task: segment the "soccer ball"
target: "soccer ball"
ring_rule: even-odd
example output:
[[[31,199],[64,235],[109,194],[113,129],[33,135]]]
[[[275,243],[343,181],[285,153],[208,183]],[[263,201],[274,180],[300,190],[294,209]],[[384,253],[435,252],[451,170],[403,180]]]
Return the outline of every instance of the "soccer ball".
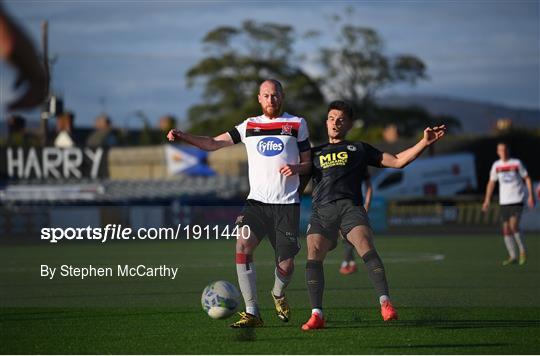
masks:
[[[202,294],[201,302],[203,310],[213,319],[223,319],[228,317],[235,313],[240,303],[240,293],[234,285],[226,281],[217,281],[207,285]]]

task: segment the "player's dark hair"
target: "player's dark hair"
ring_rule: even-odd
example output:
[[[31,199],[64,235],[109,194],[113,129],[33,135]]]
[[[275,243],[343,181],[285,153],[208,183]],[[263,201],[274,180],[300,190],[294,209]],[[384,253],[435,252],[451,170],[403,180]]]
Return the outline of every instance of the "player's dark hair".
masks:
[[[352,106],[348,103],[344,101],[340,100],[335,100],[337,101],[333,101],[328,105],[327,114],[332,110],[338,110],[342,112],[351,120],[353,119],[353,110]]]

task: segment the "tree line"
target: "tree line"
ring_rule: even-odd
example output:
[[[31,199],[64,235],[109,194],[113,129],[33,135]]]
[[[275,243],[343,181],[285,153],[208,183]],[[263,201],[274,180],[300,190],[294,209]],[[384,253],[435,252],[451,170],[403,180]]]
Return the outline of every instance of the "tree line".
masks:
[[[189,107],[188,118],[191,133],[211,135],[227,131],[248,117],[260,114],[260,109],[256,99],[259,85],[264,79],[273,78],[280,80],[285,86],[285,105],[286,111],[306,118],[310,127],[310,136],[314,142],[322,142],[326,136],[324,126],[326,104],[331,100],[340,99],[350,102],[355,110],[356,125],[351,134],[351,139],[380,139],[383,128],[390,124],[395,125],[400,136],[413,136],[428,125],[433,125],[443,121],[452,129],[459,129],[459,123],[455,118],[433,116],[421,107],[391,108],[378,105],[377,96],[382,90],[400,84],[413,85],[428,78],[426,65],[419,57],[412,54],[389,55],[385,49],[383,40],[376,30],[351,24],[339,16],[333,16],[333,28],[337,29],[334,40],[321,46],[310,58],[317,68],[308,74],[303,68],[307,55],[295,53],[295,44],[301,41],[321,42],[322,34],[313,30],[301,35],[290,25],[268,22],[245,21],[238,26],[219,26],[208,32],[202,40],[206,56],[186,72],[188,86],[203,85],[203,102]]]

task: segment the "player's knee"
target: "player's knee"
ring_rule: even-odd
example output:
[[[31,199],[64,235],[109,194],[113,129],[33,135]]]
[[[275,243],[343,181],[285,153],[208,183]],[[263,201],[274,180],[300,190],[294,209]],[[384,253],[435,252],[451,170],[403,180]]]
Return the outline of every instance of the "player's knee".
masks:
[[[237,242],[236,247],[236,252],[239,253],[246,254],[250,254],[252,252],[249,248],[249,247],[244,244]]]
[[[316,252],[318,249],[314,242],[308,240],[307,249],[308,250],[308,254],[312,254]]]
[[[308,244],[308,256],[310,259],[321,260],[324,256],[326,251],[322,245],[322,244],[313,242],[315,243]]]
[[[366,236],[360,236],[357,241],[358,241],[358,245],[362,247],[363,249],[367,249],[370,250],[374,248],[371,239]]]
[[[240,253],[249,254],[251,254],[254,250],[256,246],[256,245],[252,243],[251,239],[247,239],[239,238],[236,242],[236,251]]]
[[[279,273],[283,276],[287,276],[292,275],[292,274],[294,270],[294,260],[292,259],[287,259],[289,260],[282,261],[278,263],[276,267]]]
[[[359,254],[362,254],[368,251],[375,249],[374,245],[371,239],[364,237],[360,237],[353,239],[349,239],[349,240]]]

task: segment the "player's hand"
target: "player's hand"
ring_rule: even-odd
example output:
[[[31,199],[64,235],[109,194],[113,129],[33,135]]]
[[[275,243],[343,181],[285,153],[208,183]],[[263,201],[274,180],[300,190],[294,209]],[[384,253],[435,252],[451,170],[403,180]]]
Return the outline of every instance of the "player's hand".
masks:
[[[173,141],[178,140],[176,139],[181,139],[181,131],[176,129],[172,129],[168,132],[167,137],[167,139],[172,142]]]
[[[484,213],[488,211],[490,204],[490,202],[488,201],[484,201],[483,205],[482,206],[482,210]]]
[[[364,205],[364,208],[367,213],[369,210],[369,205]]]
[[[298,165],[286,165],[282,167],[281,167],[279,172],[283,175],[287,177],[289,177],[298,174]]]
[[[531,196],[529,196],[528,199],[528,207],[532,209],[533,208],[535,207],[535,201],[533,197]]]
[[[438,140],[444,135],[446,131],[446,127],[445,125],[441,125],[441,126],[428,127],[424,130],[424,134],[423,139],[428,146],[432,144]]]

